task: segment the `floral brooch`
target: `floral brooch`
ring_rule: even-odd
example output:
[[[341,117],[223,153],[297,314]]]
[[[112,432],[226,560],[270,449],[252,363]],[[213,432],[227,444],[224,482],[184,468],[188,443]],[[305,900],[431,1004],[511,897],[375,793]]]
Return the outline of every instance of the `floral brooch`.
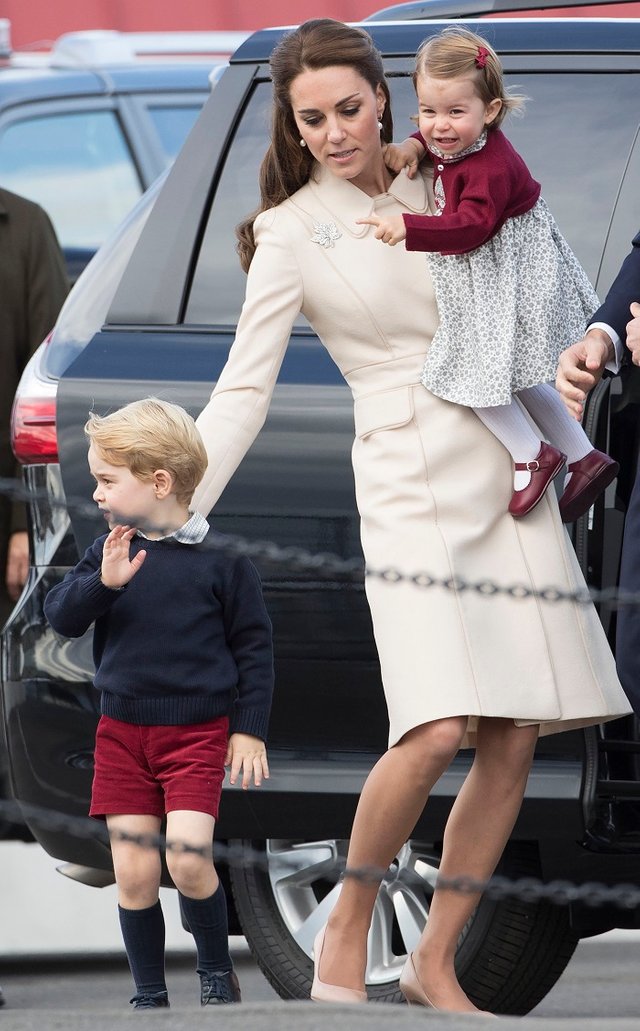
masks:
[[[320,223],[314,222],[313,228],[314,232],[311,241],[319,244],[325,248],[333,247],[336,240],[342,236],[335,223]]]

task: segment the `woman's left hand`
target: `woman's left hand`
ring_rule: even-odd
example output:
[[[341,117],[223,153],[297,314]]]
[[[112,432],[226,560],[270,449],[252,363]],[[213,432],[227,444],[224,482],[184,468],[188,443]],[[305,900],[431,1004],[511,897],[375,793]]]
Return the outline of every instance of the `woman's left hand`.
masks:
[[[371,215],[370,217],[356,220],[356,224],[363,225],[371,225],[376,228],[375,237],[388,245],[393,246],[406,238],[406,229],[402,216],[390,216],[383,219],[375,215]]]
[[[253,736],[240,733],[235,733],[230,736],[225,759],[225,766],[230,766],[230,783],[234,785],[241,773],[242,777],[241,787],[246,790],[250,785],[252,778],[256,787],[260,786],[263,779],[269,779],[269,770],[265,743],[260,739]]]

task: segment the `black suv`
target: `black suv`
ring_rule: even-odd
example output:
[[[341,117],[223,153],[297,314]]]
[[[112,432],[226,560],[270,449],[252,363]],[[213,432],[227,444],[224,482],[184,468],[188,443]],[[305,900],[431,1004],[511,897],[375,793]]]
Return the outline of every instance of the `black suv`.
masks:
[[[232,59],[155,199],[145,197],[113,243],[100,251],[70,296],[51,341],[40,350],[23,378],[15,408],[14,443],[34,495],[31,505],[32,565],[29,582],[3,634],[2,689],[13,793],[19,802],[82,816],[87,810],[98,699],[91,685],[91,636],[69,641],[56,638],[43,617],[44,595],[103,528],[74,502],[91,492],[82,427],[90,407],[102,413],[143,395],[162,395],[199,412],[224,364],[243,298],[244,279],[235,254],[234,226],[257,205],[257,168],[266,147],[271,96],[268,57],[283,30],[265,30],[249,38]],[[217,836],[239,846],[229,871],[241,926],[269,980],[284,998],[309,995],[313,936],[331,907],[359,790],[369,769],[386,746],[387,720],[362,582],[338,583],[333,573],[290,566],[275,554],[258,561],[275,630],[277,685],[270,735],[271,780],[259,791],[225,790]],[[463,22],[488,36],[502,56],[510,81],[530,97],[525,119],[510,121],[505,129],[528,162],[564,232],[602,295],[606,291],[640,222],[640,146],[637,99],[640,87],[640,22],[521,18]],[[213,523],[224,533],[348,557],[359,555],[359,534],[350,461],[353,428],[350,392],[309,327],[301,319],[294,328],[266,426],[217,506]],[[606,726],[544,738],[538,748],[520,819],[502,861],[502,874],[613,883],[636,879],[640,838],[639,734],[631,716]],[[499,1012],[526,1013],[554,986],[580,938],[618,926],[640,926],[640,912],[486,898],[464,931],[457,956],[461,981],[478,1006]],[[381,887],[370,939],[367,985],[374,999],[396,1000],[398,974],[424,923],[439,859],[444,821],[471,761],[463,751],[437,786],[411,840],[397,857],[397,874]],[[619,479],[575,527],[575,545],[588,581],[596,587],[616,584],[624,517],[638,445],[639,371],[632,368],[593,392],[586,424],[596,446],[608,449],[622,464]],[[410,78],[415,50],[444,20],[410,20],[412,4],[404,7],[405,20],[371,20],[366,26],[386,59],[398,138],[410,131],[416,104]],[[99,843],[31,822],[33,833],[50,854],[74,865],[74,875],[90,879],[111,868],[109,851]],[[615,613],[604,609],[602,619],[613,638]],[[241,850],[257,850],[263,861],[244,863]]]

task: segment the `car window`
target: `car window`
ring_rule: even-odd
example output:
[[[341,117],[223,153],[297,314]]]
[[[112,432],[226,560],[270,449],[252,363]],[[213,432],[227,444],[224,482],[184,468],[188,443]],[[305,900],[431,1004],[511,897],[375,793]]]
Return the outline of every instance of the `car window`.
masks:
[[[0,129],[0,184],[35,201],[49,213],[63,247],[96,248],[113,231],[142,193],[140,180],[116,113],[109,110],[86,110],[26,117],[9,123]]]
[[[150,105],[147,109],[151,120],[158,134],[167,164],[174,159],[181,147],[201,110],[202,104],[195,104],[191,106]]]
[[[564,233],[594,283],[611,213],[637,127],[637,77],[623,74],[565,73],[545,73],[512,74],[510,83],[529,98],[523,118],[509,116],[504,130],[528,163],[534,177],[542,183],[543,194]],[[258,170],[267,145],[271,97],[271,84],[261,82],[255,89],[231,145],[211,209],[193,279],[185,321],[193,324],[235,325],[244,299],[245,281],[235,250],[235,227],[258,203]],[[416,130],[411,118],[416,112],[415,94],[409,76],[395,76],[390,79],[396,141]],[[603,124],[607,129],[606,147],[597,141]]]

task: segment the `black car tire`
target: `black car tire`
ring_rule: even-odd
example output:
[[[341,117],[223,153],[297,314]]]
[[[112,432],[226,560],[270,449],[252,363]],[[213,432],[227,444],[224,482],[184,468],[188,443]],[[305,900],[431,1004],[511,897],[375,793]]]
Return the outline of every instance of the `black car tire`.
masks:
[[[545,902],[532,902],[509,898],[498,901],[484,898],[461,937],[456,964],[462,986],[477,1006],[497,1013],[526,1014],[540,1002],[562,974],[576,947],[578,939],[570,926],[568,909]],[[231,882],[238,916],[253,955],[268,981],[283,999],[309,998],[313,969],[311,957],[297,942],[274,891],[269,869],[271,842],[242,840],[234,842],[234,856],[230,865]],[[511,879],[541,876],[536,845],[532,843],[512,843],[507,848],[500,867],[500,874]],[[385,983],[367,984],[369,998],[377,1002],[403,1002],[395,975]],[[432,879],[426,879],[423,888],[426,906],[433,887]],[[320,903],[323,894],[321,862],[316,891]],[[335,842],[335,857],[344,856],[346,842]],[[398,950],[398,939],[394,936],[391,949]],[[430,850],[420,847],[416,851],[426,856]],[[309,850],[316,849],[319,843],[309,842]],[[304,843],[288,843],[293,846],[304,848]]]

